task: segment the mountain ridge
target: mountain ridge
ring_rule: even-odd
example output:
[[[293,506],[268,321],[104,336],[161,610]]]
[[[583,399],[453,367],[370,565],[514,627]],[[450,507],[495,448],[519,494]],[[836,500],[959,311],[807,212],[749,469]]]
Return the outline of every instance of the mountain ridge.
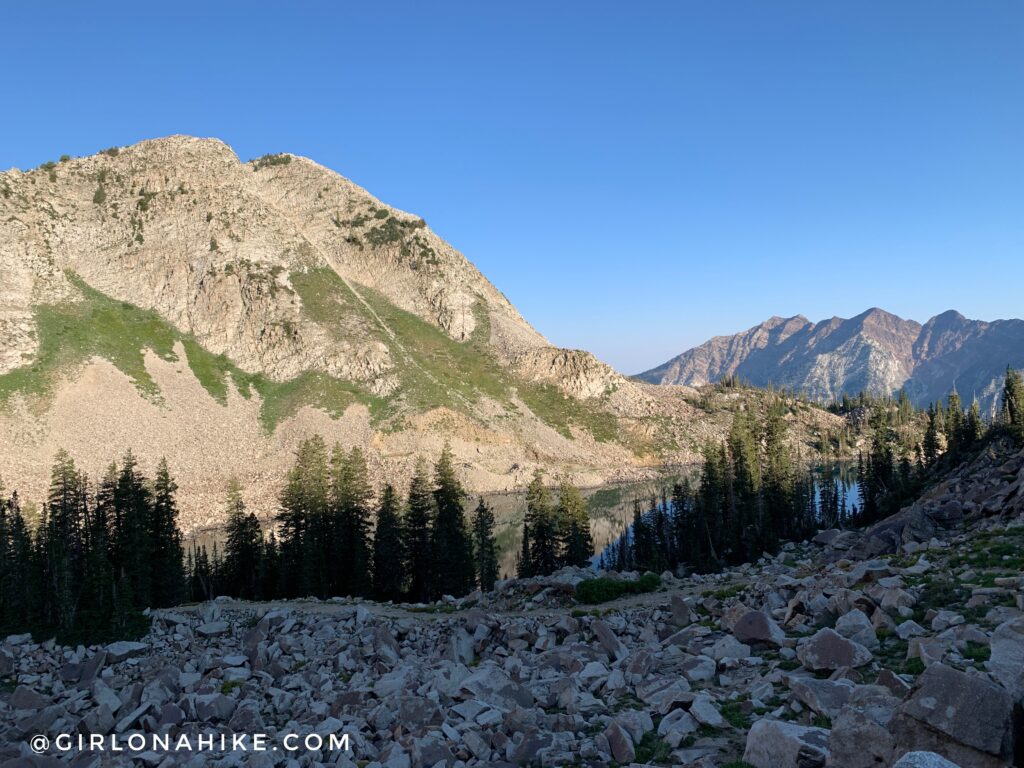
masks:
[[[657,384],[705,385],[735,375],[755,386],[780,385],[824,402],[864,390],[877,395],[893,394],[902,388],[918,406],[942,400],[954,386],[969,399],[976,397],[991,412],[1006,366],[1024,367],[1024,321],[1015,319],[990,321],[970,320],[955,310],[947,310],[922,324],[874,307],[851,318],[833,317],[813,323],[801,314],[787,318],[776,316],[736,334],[716,337],[636,376],[640,380]]]
[[[225,476],[239,475],[252,508],[263,516],[273,512],[278,484],[301,437],[317,431],[329,441],[368,449],[373,474],[401,480],[411,474],[418,457],[435,455],[450,441],[466,487],[481,493],[523,487],[536,467],[585,486],[649,476],[663,465],[693,461],[706,440],[725,434],[727,414],[705,415],[687,399],[691,395],[632,381],[585,351],[554,348],[476,267],[414,215],[390,207],[347,179],[298,155],[272,154],[244,162],[220,140],[175,136],[0,174],[0,444],[0,477],[16,478],[26,499],[42,499],[53,454],[65,447],[94,479],[114,451],[132,448],[147,468],[166,455],[183,489],[183,525],[190,529],[218,522]]]

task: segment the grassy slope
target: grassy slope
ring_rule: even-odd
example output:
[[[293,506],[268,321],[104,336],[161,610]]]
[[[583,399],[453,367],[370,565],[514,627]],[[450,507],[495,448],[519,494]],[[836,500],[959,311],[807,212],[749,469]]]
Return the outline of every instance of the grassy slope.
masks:
[[[174,344],[181,341],[185,350],[188,364],[204,388],[220,403],[226,404],[229,374],[242,396],[249,398],[255,390],[263,400],[261,419],[268,431],[306,404],[317,406],[337,417],[352,403],[363,402],[375,415],[383,411],[383,402],[356,385],[316,373],[308,373],[288,382],[276,383],[262,375],[245,372],[230,362],[226,356],[209,353],[190,335],[182,333],[153,312],[111,298],[91,288],[75,275],[68,275],[84,297],[80,302],[37,306],[34,312],[40,349],[32,363],[0,376],[0,406],[15,392],[45,398],[63,374],[93,357],[104,358],[129,377],[143,394],[158,399],[160,392],[144,366],[144,350],[149,349],[165,360],[175,360]]]
[[[554,386],[520,382],[495,361],[485,344],[489,333],[485,311],[478,311],[479,328],[470,341],[461,344],[413,314],[397,308],[373,290],[361,287],[357,297],[337,274],[326,268],[290,275],[308,317],[340,339],[349,334],[370,335],[389,345],[402,386],[397,394],[387,399],[375,397],[361,385],[311,371],[283,384],[240,369],[225,356],[210,353],[192,336],[178,331],[156,313],[106,296],[72,274],[68,276],[83,295],[80,302],[38,305],[34,310],[40,349],[33,362],[0,376],[0,407],[16,392],[45,399],[63,374],[95,357],[107,359],[130,378],[143,394],[159,400],[160,392],[144,366],[144,350],[149,349],[165,360],[175,360],[174,345],[182,342],[190,368],[210,395],[223,405],[228,398],[228,375],[245,398],[257,391],[263,400],[261,420],[268,431],[306,404],[318,407],[337,417],[353,402],[367,405],[376,424],[390,420],[407,408],[419,413],[442,405],[472,415],[472,406],[484,395],[514,410],[513,395],[517,394],[540,419],[570,438],[572,426],[590,431],[598,441],[618,438],[618,420],[592,403],[582,403],[562,394]],[[360,298],[374,310],[370,314]]]

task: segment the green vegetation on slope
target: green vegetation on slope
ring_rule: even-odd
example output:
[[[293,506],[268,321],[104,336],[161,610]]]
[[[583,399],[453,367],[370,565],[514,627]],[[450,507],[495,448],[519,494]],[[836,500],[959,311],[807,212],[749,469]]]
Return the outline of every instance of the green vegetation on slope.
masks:
[[[275,382],[263,375],[242,370],[224,355],[208,352],[193,335],[180,332],[154,312],[110,297],[91,287],[72,272],[67,277],[80,292],[81,301],[38,305],[34,310],[40,350],[31,363],[0,376],[0,405],[17,391],[27,396],[46,397],[62,375],[94,357],[105,358],[132,380],[142,393],[157,400],[161,392],[145,368],[145,349],[168,361],[176,360],[175,343],[182,343],[189,366],[206,391],[220,404],[227,404],[229,375],[240,394],[248,400],[256,391],[262,399],[261,423],[269,431],[307,404],[339,418],[352,403],[366,404],[376,424],[396,415],[400,403],[418,412],[444,406],[473,416],[473,407],[484,395],[512,410],[516,393],[539,418],[569,438],[572,426],[587,430],[599,441],[615,440],[619,429],[614,415],[566,396],[552,385],[519,382],[495,360],[487,346],[489,325],[485,310],[475,308],[479,328],[467,343],[457,342],[435,326],[395,306],[373,289],[359,287],[359,296],[332,270],[324,268],[290,274],[291,283],[301,298],[305,314],[339,340],[359,335],[378,339],[389,347],[402,388],[388,399],[375,396],[359,384],[311,371],[286,382]]]
[[[609,412],[595,408],[593,403],[585,403],[570,397],[553,385],[541,383],[525,383],[518,386],[519,395],[533,413],[566,437],[572,438],[570,426],[576,426],[590,432],[598,442],[611,442],[619,437],[618,420]]]
[[[612,414],[566,396],[555,385],[518,382],[494,359],[486,344],[490,334],[489,322],[484,311],[476,312],[478,326],[469,342],[460,343],[421,318],[394,305],[373,289],[360,287],[358,293],[393,336],[389,335],[359,302],[359,298],[333,270],[322,268],[303,273],[291,273],[290,280],[303,301],[304,309],[311,318],[335,333],[356,322],[371,323],[378,338],[389,347],[403,383],[402,393],[408,404],[420,410],[443,406],[466,412],[483,394],[510,408],[515,391],[535,415],[567,437],[572,437],[570,425],[587,430],[599,441],[612,441],[618,437],[618,422]]]
[[[152,396],[158,395],[157,387],[145,369],[143,351],[148,348],[165,360],[174,360],[173,346],[179,335],[155,313],[113,299],[91,288],[75,275],[69,274],[70,281],[82,292],[84,300],[76,303],[48,304],[36,306],[35,317],[39,348],[32,363],[0,376],[0,402],[5,402],[14,391],[30,395],[47,395],[59,373],[94,356],[106,358],[130,378],[142,392]]]
[[[227,402],[229,375],[242,396],[250,399],[254,390],[262,397],[261,423],[269,431],[304,405],[317,406],[337,418],[350,405],[357,402],[367,405],[375,417],[383,413],[383,402],[353,383],[341,381],[320,373],[308,373],[287,382],[277,383],[260,374],[249,373],[237,367],[224,355],[211,354],[193,336],[179,332],[155,312],[113,299],[89,286],[76,275],[69,273],[67,278],[81,291],[82,301],[39,305],[34,310],[40,350],[31,364],[0,375],[0,404],[16,392],[29,396],[46,397],[62,374],[94,357],[106,359],[132,380],[142,393],[153,398],[159,398],[159,389],[145,368],[144,353],[147,348],[166,361],[175,361],[174,344],[179,341],[183,345],[189,366],[207,392],[222,405]]]

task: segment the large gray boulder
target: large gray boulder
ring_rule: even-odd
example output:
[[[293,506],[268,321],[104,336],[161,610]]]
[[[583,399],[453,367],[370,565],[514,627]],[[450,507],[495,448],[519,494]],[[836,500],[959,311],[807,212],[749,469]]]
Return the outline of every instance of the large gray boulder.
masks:
[[[118,641],[111,644],[106,647],[106,660],[110,663],[118,663],[129,658],[140,656],[144,654],[150,649],[148,643],[128,641]]]
[[[905,753],[893,766],[893,768],[961,768],[958,765],[933,752],[917,751]]]
[[[822,628],[798,649],[798,658],[805,668],[815,672],[864,666],[872,661],[873,657],[870,651],[859,643],[849,640],[830,628]]]
[[[753,610],[745,613],[734,625],[732,631],[734,636],[740,643],[757,646],[771,646],[780,647],[784,644],[786,637],[785,633],[772,618],[762,611]]]
[[[900,702],[886,687],[875,685],[855,686],[839,715],[833,718],[829,742],[829,768],[880,768],[891,764],[894,754],[894,739],[888,728],[890,722]]]
[[[832,719],[836,718],[853,693],[855,685],[851,680],[820,680],[804,673],[800,675],[790,675],[785,678],[787,684],[799,701],[806,705],[814,712]]]
[[[753,724],[747,735],[746,745],[743,760],[756,768],[825,768],[828,755],[828,746],[829,731],[821,728],[803,726],[783,721],[763,719]]]
[[[968,674],[936,662],[921,675],[911,695],[902,705],[892,723],[892,730],[896,738],[897,754],[901,751],[925,750],[937,752],[957,762],[976,768],[1002,768],[1014,759],[1014,716],[1015,700],[1000,686],[978,675]]]
[[[871,650],[876,649],[879,645],[874,625],[866,614],[859,609],[853,609],[836,620],[835,630],[844,637]]]
[[[991,638],[991,654],[986,666],[992,676],[1002,684],[1016,701],[1020,702],[1024,697],[1024,617],[1019,617],[1005,622],[997,627]]]

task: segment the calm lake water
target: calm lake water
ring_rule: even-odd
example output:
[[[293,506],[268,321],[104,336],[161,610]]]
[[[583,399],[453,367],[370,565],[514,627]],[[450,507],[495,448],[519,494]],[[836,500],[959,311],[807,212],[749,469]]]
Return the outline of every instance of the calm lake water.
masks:
[[[582,494],[587,501],[595,547],[597,553],[622,533],[632,520],[634,498],[639,498],[645,509],[652,494],[660,495],[662,488],[668,488],[685,473],[699,475],[699,468],[693,467],[658,480],[610,485],[583,490]],[[502,577],[514,575],[516,554],[521,546],[521,532],[526,510],[526,490],[482,495],[495,512],[495,536],[499,551]],[[204,546],[211,551],[214,545],[222,549],[225,536],[223,528],[211,528],[186,536],[186,547],[191,548],[193,544]],[[478,502],[479,494],[466,499],[465,506],[468,521]],[[552,491],[557,496],[557,488]],[[264,529],[269,530],[269,522]]]

